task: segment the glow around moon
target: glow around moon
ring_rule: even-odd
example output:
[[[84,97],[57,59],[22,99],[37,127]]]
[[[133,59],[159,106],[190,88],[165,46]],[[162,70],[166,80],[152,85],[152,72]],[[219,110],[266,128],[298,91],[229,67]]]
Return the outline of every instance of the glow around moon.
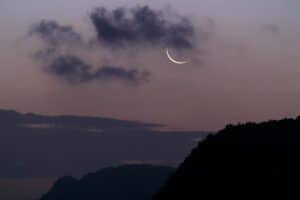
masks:
[[[169,49],[167,49],[166,52],[166,54],[168,58],[172,63],[180,65],[186,64],[189,62],[185,61],[179,61],[173,58],[172,57],[169,52]]]

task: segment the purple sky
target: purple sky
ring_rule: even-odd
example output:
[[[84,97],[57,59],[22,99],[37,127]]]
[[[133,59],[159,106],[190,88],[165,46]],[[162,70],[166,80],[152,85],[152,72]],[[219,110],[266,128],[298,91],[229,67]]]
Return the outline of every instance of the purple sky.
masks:
[[[299,114],[300,103],[299,78],[300,70],[299,41],[300,28],[298,12],[300,4],[297,0],[224,0],[152,1],[115,0],[106,2],[93,0],[55,0],[51,1],[31,0],[24,1],[10,0],[1,0],[0,5],[0,23],[1,27],[0,42],[0,89],[1,93],[0,107],[14,109],[24,112],[35,112],[47,114],[73,114],[103,116],[132,120],[136,120],[166,124],[173,128],[212,130],[221,129],[225,124],[249,121],[257,121],[287,117],[293,117]],[[190,60],[190,64],[181,66],[171,64],[167,59],[163,48],[136,47],[123,49],[113,53],[105,47],[101,47],[96,50],[83,52],[90,62],[103,65],[134,66],[151,71],[152,75],[149,82],[135,87],[115,81],[97,82],[75,85],[66,84],[44,72],[32,56],[42,46],[37,39],[25,37],[29,27],[42,19],[55,20],[62,24],[71,25],[87,39],[96,36],[88,16],[96,6],[103,6],[109,9],[121,6],[134,7],[137,2],[141,5],[149,5],[154,8],[167,10],[171,8],[181,15],[189,17],[197,31],[204,30],[209,33],[206,41],[197,44],[202,50],[184,52],[176,56]]]

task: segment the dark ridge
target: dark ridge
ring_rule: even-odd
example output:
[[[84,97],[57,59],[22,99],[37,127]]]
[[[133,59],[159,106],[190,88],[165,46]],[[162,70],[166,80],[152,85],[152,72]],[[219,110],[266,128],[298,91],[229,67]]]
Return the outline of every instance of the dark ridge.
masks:
[[[192,148],[197,145],[196,141],[206,136],[207,132],[178,130],[171,131],[155,130],[159,127],[153,124],[131,121],[127,121],[96,117],[58,116],[49,116],[33,114],[32,113],[24,114],[13,111],[5,110],[0,110],[0,179],[21,178],[61,177],[67,174],[75,176],[78,176],[103,167],[121,164],[145,163],[169,165],[174,166],[185,157]]]
[[[67,198],[69,193],[70,193],[76,188],[79,186],[79,181],[76,179],[70,176],[66,176],[61,178],[56,181],[51,189],[51,192],[47,193],[50,195],[52,199],[57,199],[61,198],[63,199]],[[45,195],[45,199],[47,196],[48,195]]]
[[[88,174],[84,176],[79,180],[77,180],[71,177],[65,177],[58,180],[46,195],[44,195],[40,200],[95,200],[117,200],[121,199],[136,200],[150,200],[152,196],[162,185],[173,170],[173,168],[169,167],[146,165],[125,165],[127,166],[113,167],[104,169],[97,172]]]
[[[287,200],[289,196],[299,197],[300,179],[300,117],[295,120],[291,119],[286,119],[279,121],[271,121],[257,124],[255,123],[249,123],[234,126],[230,125],[216,134],[209,136],[196,147],[175,172],[160,191],[154,196],[153,200],[186,199],[213,199],[217,198],[228,199],[237,198],[242,199],[249,198],[256,199],[261,198],[272,199],[276,197],[283,197]]]

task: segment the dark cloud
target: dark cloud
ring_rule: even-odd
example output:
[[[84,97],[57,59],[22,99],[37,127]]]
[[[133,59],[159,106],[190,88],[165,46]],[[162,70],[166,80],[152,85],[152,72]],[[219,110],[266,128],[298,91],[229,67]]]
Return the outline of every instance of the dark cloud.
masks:
[[[78,57],[71,55],[63,55],[65,56],[60,56],[54,59],[47,67],[47,72],[71,83],[80,83],[89,82],[97,80],[119,80],[124,81],[131,84],[137,84],[148,80],[149,76],[149,72],[136,70],[137,69],[126,69],[121,67],[109,66],[109,65],[93,70],[92,66],[86,63]]]
[[[139,6],[132,9],[120,8],[113,10],[108,10],[102,7],[96,9],[91,13],[90,17],[97,33],[97,39],[101,42],[114,47],[118,47],[126,45],[143,45],[143,44],[155,46],[166,46],[178,49],[189,49],[194,47],[195,33],[193,25],[187,18],[181,17],[175,22],[171,21],[164,13],[162,10],[154,10],[147,6],[139,7]]]
[[[263,26],[262,24],[262,29],[273,34],[277,34],[280,33],[280,27],[278,25],[274,24],[264,24]]]
[[[124,82],[136,85],[148,80],[150,75],[150,73],[146,71],[140,71],[136,69],[127,69],[122,67],[118,67],[110,65],[104,65],[94,70],[93,66],[90,65],[83,61],[80,55],[72,54],[75,44],[84,51],[82,43],[82,37],[70,26],[64,26],[54,21],[41,20],[42,21],[32,26],[30,30],[30,36],[37,36],[47,45],[35,53],[35,58],[42,62],[46,67],[46,72],[70,83],[84,83],[99,80],[120,80]],[[70,54],[65,55],[59,48],[62,47],[69,47]]]
[[[112,10],[108,10],[105,8],[96,8],[90,15],[90,19],[95,29],[97,35],[96,40],[106,47],[112,48],[116,48],[140,46],[148,46],[162,48],[168,47],[176,50],[193,49],[195,46],[195,28],[187,18],[176,15],[176,17],[170,17],[170,12],[163,10],[155,10],[147,6],[138,6],[131,9],[125,8],[119,8]],[[42,63],[48,73],[64,80],[70,83],[84,83],[99,80],[120,80],[127,83],[137,84],[149,80],[150,73],[147,71],[142,71],[132,68],[117,66],[111,63],[96,68],[84,61],[87,53],[91,52],[90,46],[85,43],[81,35],[75,31],[73,27],[68,25],[62,25],[55,21],[51,20],[42,20],[30,27],[29,34],[32,37],[37,37],[43,41],[44,45],[35,54],[34,58]]]
[[[31,26],[29,33],[31,36],[35,35],[39,37],[50,46],[48,47],[54,48],[63,44],[76,44],[81,42],[82,40],[80,34],[75,31],[72,26],[65,26],[61,25],[55,21],[49,20],[43,20],[38,23]]]

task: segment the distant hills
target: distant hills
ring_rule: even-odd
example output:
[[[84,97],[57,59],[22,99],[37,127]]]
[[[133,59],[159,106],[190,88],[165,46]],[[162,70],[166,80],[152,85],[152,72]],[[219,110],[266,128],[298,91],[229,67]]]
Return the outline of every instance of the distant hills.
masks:
[[[299,199],[300,177],[300,118],[296,119],[286,119],[279,121],[271,121],[257,124],[253,123],[249,123],[235,126],[230,125],[215,135],[210,135],[196,147],[180,166],[167,182],[154,197],[154,200],[187,199],[271,199],[279,198],[284,199]]]
[[[84,176],[80,179],[76,179],[72,177],[64,177],[57,180],[53,186],[40,200],[121,200],[150,200],[153,194],[163,185],[167,178],[173,171],[174,169],[170,167],[155,166],[149,165],[127,165],[125,166],[106,168],[97,172],[88,174]]]
[[[260,123],[249,123],[229,126],[215,134],[193,131],[162,131],[156,130],[160,125],[118,120],[106,118],[70,116],[47,116],[32,114],[22,114],[15,111],[0,110],[0,178],[49,177],[56,177],[68,174],[72,176],[64,177],[58,180],[49,191],[39,200],[53,200],[110,199],[147,200],[151,199],[156,200],[183,199],[274,199],[279,197],[283,199],[299,199],[300,177],[300,118]],[[139,165],[129,165],[101,170],[95,173],[88,174],[79,179],[73,178],[72,175],[82,175],[94,169],[106,166],[118,165],[120,163],[139,163]],[[151,163],[167,165],[176,163],[185,157],[193,146],[196,146],[174,172],[172,168],[147,165],[142,163]],[[200,138],[200,144],[196,145]]]
[[[51,179],[63,176],[67,174],[75,176],[80,176],[86,173],[109,166],[125,164],[150,164],[174,166],[183,159],[188,152],[196,145],[198,140],[205,137],[208,133],[199,131],[165,131],[157,130],[165,126],[156,124],[100,117],[72,116],[50,116],[31,113],[20,113],[13,110],[0,110],[0,179],[23,179],[42,178]]]

